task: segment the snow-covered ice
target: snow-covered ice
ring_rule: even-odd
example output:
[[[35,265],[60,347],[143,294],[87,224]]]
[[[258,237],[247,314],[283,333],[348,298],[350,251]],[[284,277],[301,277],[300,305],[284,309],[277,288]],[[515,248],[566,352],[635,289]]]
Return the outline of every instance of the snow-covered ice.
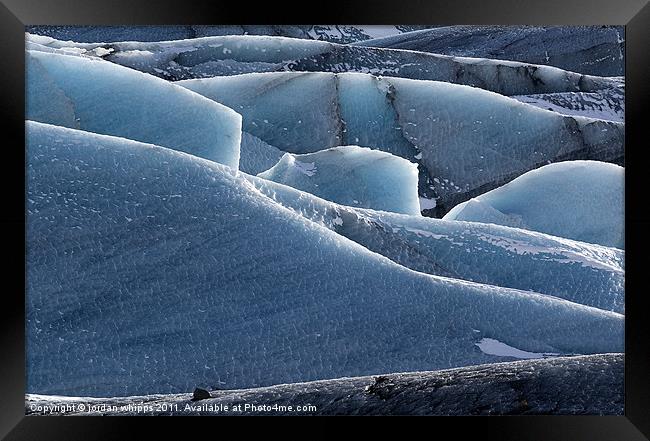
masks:
[[[619,87],[593,92],[572,92],[548,94],[513,96],[512,98],[531,105],[557,112],[564,115],[571,115],[588,117],[620,122],[624,122],[625,105],[624,92],[624,87]]]

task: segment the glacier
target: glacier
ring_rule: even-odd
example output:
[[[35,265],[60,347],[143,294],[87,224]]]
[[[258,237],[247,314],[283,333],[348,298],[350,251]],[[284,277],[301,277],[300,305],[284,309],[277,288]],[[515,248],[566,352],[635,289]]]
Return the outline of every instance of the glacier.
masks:
[[[418,194],[418,169],[416,164],[388,153],[357,146],[341,146],[302,155],[285,154],[279,162],[270,169],[258,174],[259,177],[290,186],[340,204],[420,216],[420,206]]]
[[[530,229],[562,237],[624,249],[624,168],[617,165],[595,161],[567,161],[548,165],[526,173],[503,186],[476,197],[453,208],[444,218],[448,220],[459,220],[494,223]]]
[[[541,293],[566,299],[574,302],[620,313],[624,313],[624,252],[619,249],[570,240],[537,232],[491,224],[445,220],[378,211],[339,205],[284,185],[256,177],[242,175],[267,197],[298,214],[404,266],[418,272]]]
[[[267,36],[219,36],[156,42],[140,42],[126,41],[106,43],[80,43],[27,34],[27,47],[34,50],[78,52],[85,55],[97,57],[173,81],[257,72],[291,71],[324,72],[355,72],[422,80],[433,80],[478,87],[505,95],[517,95],[568,92],[590,92],[615,87],[619,84],[614,78],[586,75],[550,66],[484,58],[459,57],[396,49],[387,49],[339,44],[323,41]]]
[[[304,154],[342,145],[357,145],[385,151],[420,164],[419,192],[422,197],[436,200],[433,215],[441,216],[457,204],[497,187],[530,170],[550,162],[573,159],[586,159],[620,162],[623,156],[624,127],[623,123],[573,116],[564,116],[491,92],[476,88],[439,82],[375,76],[357,73],[341,73],[280,72],[276,73],[256,73],[225,77],[179,81],[175,83],[232,108],[243,116],[243,130],[288,153]]]
[[[420,30],[357,42],[353,45],[410,50],[456,56],[509,60],[544,65],[549,65],[575,72],[600,76],[614,76],[623,75],[625,67],[624,46],[624,28],[620,26],[461,26],[437,27],[433,29]]]
[[[429,27],[416,25],[380,26],[373,25],[367,26],[318,25],[170,25],[158,26],[154,25],[138,26],[73,26],[29,25],[25,27],[28,33],[60,40],[90,43],[96,42],[147,41],[179,40],[211,36],[230,35],[265,35],[329,41],[344,44],[413,31]]]
[[[475,344],[488,337],[528,352],[586,354],[621,351],[623,347],[623,315],[546,295],[425,274],[408,269],[275,202],[256,187],[251,180],[278,186],[282,185],[246,175],[230,167],[164,147],[35,122],[27,122],[27,218],[27,391],[48,394],[102,396],[186,392],[198,384],[222,384],[229,389],[348,376],[445,368],[509,360],[484,353]]]
[[[26,57],[26,117],[31,120],[157,144],[215,161],[237,169],[239,161],[242,117],[233,110],[188,90],[153,76],[100,60],[85,57],[28,50]]]

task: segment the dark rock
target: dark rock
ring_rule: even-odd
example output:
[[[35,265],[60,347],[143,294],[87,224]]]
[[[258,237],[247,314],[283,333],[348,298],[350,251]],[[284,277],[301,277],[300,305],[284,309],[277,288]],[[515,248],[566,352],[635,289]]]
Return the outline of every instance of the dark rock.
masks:
[[[207,390],[199,388],[195,388],[195,389],[193,393],[193,397],[191,401],[196,401],[211,398],[210,394]]]

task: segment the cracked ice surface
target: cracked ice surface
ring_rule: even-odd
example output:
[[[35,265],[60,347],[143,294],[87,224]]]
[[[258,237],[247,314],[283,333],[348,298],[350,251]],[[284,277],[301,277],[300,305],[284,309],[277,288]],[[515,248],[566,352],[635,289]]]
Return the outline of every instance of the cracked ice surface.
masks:
[[[571,71],[600,76],[610,76],[623,75],[625,70],[623,27],[618,26],[467,26],[460,25],[439,27],[357,42],[353,45],[411,50],[457,56],[510,60],[538,64],[550,65]]]
[[[615,352],[623,349],[623,315],[539,294],[434,276],[412,271],[282,206],[259,190],[247,177],[233,169],[177,151],[127,140],[31,122],[27,124],[28,160],[27,253],[27,391],[48,394],[107,396],[188,391],[197,384],[220,384],[235,388],[347,376],[441,368],[508,360],[504,357],[485,354],[475,345],[482,338],[492,338],[525,351],[563,354]]]
[[[513,98],[525,103],[557,112],[564,115],[582,116],[620,122],[624,122],[625,99],[624,98],[624,87],[619,87],[593,92],[573,92],[546,94],[513,96]]]
[[[241,131],[241,116],[234,111],[202,96],[150,75],[92,58],[33,51],[27,51],[26,68],[26,119],[152,143],[185,152],[238,168]]]
[[[620,123],[579,117],[563,116],[481,89],[439,82],[391,78],[354,73],[259,73],[227,77],[182,81],[176,83],[232,108],[243,115],[243,128],[273,146],[292,153],[309,153],[334,146],[352,144],[385,151],[420,164],[419,192],[422,197],[437,200],[435,209],[441,215],[457,204],[505,183],[525,172],[551,162],[570,159],[591,159],[603,161],[620,161],[623,155],[624,124]]]
[[[104,59],[174,81],[186,79],[240,74],[254,72],[292,71],[309,72],[358,72],[386,76],[425,80],[435,80],[478,87],[506,95],[515,95],[580,91],[589,92],[618,86],[612,78],[585,75],[549,66],[483,58],[457,57],[404,50],[344,45],[329,42],[265,36],[219,36],[182,40],[155,42],[74,43],[27,34],[27,45],[29,49],[49,51],[70,51],[93,56],[98,47],[110,52]]]
[[[567,161],[541,167],[519,177],[503,186],[456,206],[443,219],[494,223],[529,229],[567,238],[619,248],[624,248],[624,168],[616,165],[594,161]]]
[[[285,154],[279,162],[268,170],[258,175],[262,178],[281,183],[341,204],[414,215],[420,215],[420,205],[418,195],[418,172],[417,165],[406,160],[384,152],[356,146],[342,146],[324,150],[314,153],[299,155]]]

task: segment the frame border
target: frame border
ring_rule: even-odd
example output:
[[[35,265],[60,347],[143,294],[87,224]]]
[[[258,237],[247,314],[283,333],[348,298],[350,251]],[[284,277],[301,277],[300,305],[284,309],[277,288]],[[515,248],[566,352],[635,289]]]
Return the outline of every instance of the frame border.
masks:
[[[0,364],[0,438],[8,434],[7,439],[41,439],[61,436],[69,440],[93,438],[133,437],[137,434],[150,435],[151,424],[144,432],[141,419],[87,417],[82,419],[24,418],[24,370],[25,261],[21,262],[13,256],[25,251],[25,175],[25,155],[16,146],[24,144],[24,26],[40,24],[134,25],[139,24],[216,24],[267,23],[285,24],[307,22],[385,24],[510,24],[551,25],[616,24],[626,26],[626,133],[625,176],[626,196],[626,277],[625,416],[515,416],[435,418],[436,432],[444,427],[454,431],[502,440],[647,440],[650,435],[650,341],[650,325],[646,316],[642,253],[649,248],[650,215],[644,213],[643,200],[633,202],[634,192],[647,187],[643,145],[647,145],[647,137],[642,137],[641,130],[650,96],[650,50],[650,3],[646,0],[548,0],[544,2],[515,0],[458,0],[452,4],[441,0],[400,0],[398,5],[392,0],[380,0],[364,4],[363,0],[350,0],[319,11],[317,15],[306,13],[303,5],[270,3],[250,5],[216,1],[208,2],[163,0],[150,5],[143,0],[22,0],[3,0],[0,4],[0,45],[3,61],[1,94],[3,105],[0,109],[2,119],[11,129],[4,132],[12,138],[4,152],[9,161],[2,174],[5,193],[0,225],[13,240],[3,261],[6,274],[11,274],[18,289],[7,289],[0,313],[0,345],[4,359]],[[171,419],[156,419],[156,426],[164,430]],[[23,192],[15,191],[17,181],[23,183]]]

